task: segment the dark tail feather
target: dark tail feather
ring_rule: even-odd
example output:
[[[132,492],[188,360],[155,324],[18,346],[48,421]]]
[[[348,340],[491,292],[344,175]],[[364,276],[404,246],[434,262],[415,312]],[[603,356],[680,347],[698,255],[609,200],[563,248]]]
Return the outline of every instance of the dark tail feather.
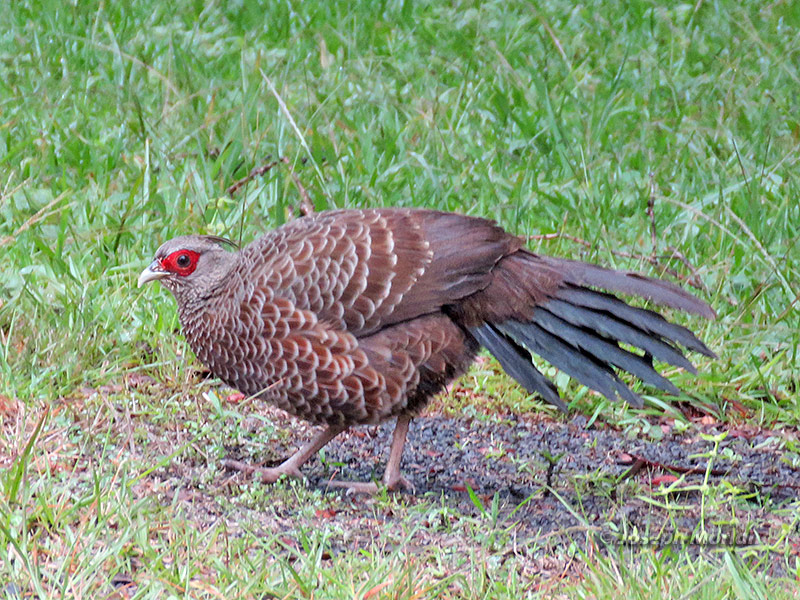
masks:
[[[589,310],[583,307],[570,304],[564,301],[554,300],[545,304],[548,310],[568,323],[612,340],[629,344],[645,350],[649,354],[658,359],[678,367],[684,368],[695,374],[696,370],[689,360],[685,358],[682,352],[661,338],[603,312]]]
[[[715,318],[715,313],[708,304],[690,294],[677,285],[667,281],[651,278],[635,273],[612,270],[586,263],[559,258],[535,255],[538,260],[562,273],[565,281],[579,287],[589,286],[641,297],[660,305],[667,306],[702,316],[709,319]]]
[[[559,291],[557,297],[567,302],[574,308],[580,310],[580,307],[591,309],[591,318],[600,315],[608,314],[641,330],[646,333],[653,334],[682,345],[686,348],[715,359],[717,355],[712,351],[687,328],[671,323],[658,314],[652,311],[631,306],[612,295],[590,290],[574,287],[570,287]],[[627,342],[638,346],[637,342]],[[668,358],[662,358],[667,362],[671,362]]]
[[[678,346],[715,358],[714,353],[688,329],[670,322],[654,311],[630,306],[615,296],[592,288],[598,288],[638,296],[656,303],[711,318],[715,316],[711,307],[674,284],[632,273],[613,271],[584,263],[536,255],[520,251],[503,259],[498,265],[492,285],[481,294],[477,294],[466,312],[467,316],[478,314],[486,323],[471,330],[478,341],[492,352],[506,371],[531,391],[535,390],[550,400],[557,397],[554,387],[531,363],[525,348],[581,382],[612,400],[619,396],[638,408],[644,403],[618,376],[615,368],[631,373],[646,383],[671,394],[680,394],[679,389],[654,369],[653,357],[696,374],[695,368]],[[620,344],[630,345],[643,350],[642,355],[624,348]]]
[[[498,329],[563,371],[574,377],[584,385],[598,391],[608,398],[614,400],[618,394],[636,408],[643,406],[643,401],[624,384],[608,364],[566,342],[562,338],[551,334],[535,323],[524,323],[513,320],[497,325]]]
[[[532,364],[530,354],[522,348],[515,342],[498,331],[490,324],[485,324],[470,331],[481,345],[488,349],[498,361],[505,372],[511,376],[531,394],[538,393],[547,401],[557,407],[563,412],[567,412],[567,406],[560,397],[554,385]]]
[[[680,390],[673,384],[654,370],[652,362],[645,357],[620,348],[618,344],[600,336],[593,331],[576,327],[545,309],[537,309],[532,320],[543,329],[598,361],[602,363],[609,363],[636,376],[643,381],[668,393],[676,395],[680,394]]]
[[[653,311],[632,307],[611,295],[587,289],[570,286],[559,290],[553,299],[546,301],[534,310],[530,323],[512,319],[474,329],[473,334],[499,361],[502,367],[529,391],[537,391],[551,402],[555,391],[551,384],[531,363],[521,345],[584,384],[612,400],[619,396],[638,408],[643,405],[642,399],[628,388],[618,377],[613,367],[629,372],[648,384],[671,394],[678,395],[680,390],[655,370],[652,363],[653,357],[693,372],[697,370],[676,345],[679,344],[713,358],[714,353],[686,328],[669,322]],[[644,349],[644,355],[634,353],[619,346],[620,342]]]

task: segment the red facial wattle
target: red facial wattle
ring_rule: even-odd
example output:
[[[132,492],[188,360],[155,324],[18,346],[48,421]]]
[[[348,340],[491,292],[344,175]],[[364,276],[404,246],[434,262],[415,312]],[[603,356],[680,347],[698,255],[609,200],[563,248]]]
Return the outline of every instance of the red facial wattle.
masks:
[[[163,258],[160,262],[163,268],[168,271],[176,274],[180,276],[188,276],[196,269],[199,257],[198,253],[187,249],[183,249],[174,252]]]

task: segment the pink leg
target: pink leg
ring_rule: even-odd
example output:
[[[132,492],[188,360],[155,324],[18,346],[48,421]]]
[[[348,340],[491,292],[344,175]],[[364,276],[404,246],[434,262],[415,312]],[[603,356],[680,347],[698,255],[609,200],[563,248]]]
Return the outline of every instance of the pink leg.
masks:
[[[247,473],[258,473],[262,481],[266,483],[274,483],[283,475],[302,478],[303,476],[299,469],[305,462],[335,437],[348,428],[344,426],[328,426],[307,443],[299,449],[288,459],[276,467],[272,468],[251,466],[239,461],[229,460],[224,461],[223,465],[227,468]]]
[[[400,488],[411,488],[410,483],[400,474],[400,465],[403,451],[409,427],[412,417],[408,415],[399,415],[391,443],[390,454],[382,480],[383,485],[390,491],[394,491]],[[348,492],[374,494],[378,491],[378,486],[373,482],[353,482],[334,480],[329,482],[329,486],[347,488]]]

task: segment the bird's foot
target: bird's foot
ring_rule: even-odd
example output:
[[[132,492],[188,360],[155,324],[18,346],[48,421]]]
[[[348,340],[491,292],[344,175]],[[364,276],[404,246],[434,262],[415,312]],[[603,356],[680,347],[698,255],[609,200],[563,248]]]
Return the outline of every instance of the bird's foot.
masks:
[[[374,482],[356,482],[350,481],[332,480],[328,482],[328,487],[339,488],[344,488],[347,494],[359,494],[376,495],[381,489],[385,489],[390,492],[398,492],[402,490],[414,490],[413,486],[407,479],[400,475],[390,481],[384,481],[379,485]]]
[[[249,475],[254,474],[258,475],[262,482],[271,484],[276,482],[283,475],[301,479],[305,476],[295,467],[287,465],[285,463],[273,468],[253,466],[236,460],[226,460],[222,462],[225,468],[241,472]]]

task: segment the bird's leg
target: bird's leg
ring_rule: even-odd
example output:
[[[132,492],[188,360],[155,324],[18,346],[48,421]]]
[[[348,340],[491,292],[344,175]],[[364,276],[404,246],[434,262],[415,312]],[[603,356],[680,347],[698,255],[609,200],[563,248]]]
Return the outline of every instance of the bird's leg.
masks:
[[[400,465],[404,447],[412,416],[403,414],[398,416],[392,439],[389,456],[382,480],[382,484],[390,491],[394,491],[400,488],[412,488],[411,484],[400,474]],[[351,482],[334,480],[329,482],[329,486],[347,488],[348,492],[374,494],[378,492],[378,486],[373,482]]]
[[[400,466],[404,447],[412,416],[404,414],[398,417],[391,444],[390,450],[390,454],[382,480],[384,485],[391,490],[401,487],[410,488],[410,483],[401,475]]]
[[[263,483],[275,483],[283,474],[294,477],[304,478],[299,469],[306,461],[335,437],[346,429],[346,426],[335,426],[331,425],[322,430],[311,440],[295,452],[292,456],[276,467],[255,467],[235,460],[227,460],[223,463],[225,467],[247,473],[258,473]]]

